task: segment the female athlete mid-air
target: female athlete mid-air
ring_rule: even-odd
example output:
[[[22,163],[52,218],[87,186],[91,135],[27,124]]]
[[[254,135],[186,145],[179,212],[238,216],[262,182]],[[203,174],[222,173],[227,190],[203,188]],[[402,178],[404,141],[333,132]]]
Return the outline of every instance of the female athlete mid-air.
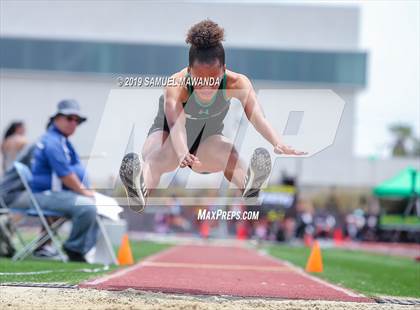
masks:
[[[164,93],[159,99],[158,113],[150,129],[142,150],[142,159],[135,153],[130,153],[124,156],[120,169],[120,177],[126,190],[129,204],[133,210],[140,212],[144,209],[149,191],[157,186],[162,174],[173,171],[179,167],[183,168],[187,166],[199,173],[211,173],[223,171],[226,178],[240,189],[244,198],[258,196],[260,188],[270,175],[271,167],[270,153],[265,148],[258,148],[254,151],[248,168],[240,158],[238,153],[230,140],[222,134],[224,119],[228,111],[231,97],[239,99],[248,119],[259,133],[273,146],[275,154],[305,155],[307,152],[298,151],[285,144],[264,116],[250,80],[244,75],[226,69],[224,48],[221,42],[224,38],[224,30],[214,22],[207,19],[191,27],[187,34],[186,43],[190,44],[189,55],[189,66],[171,76],[176,81],[190,81],[186,83],[178,83],[164,89]]]

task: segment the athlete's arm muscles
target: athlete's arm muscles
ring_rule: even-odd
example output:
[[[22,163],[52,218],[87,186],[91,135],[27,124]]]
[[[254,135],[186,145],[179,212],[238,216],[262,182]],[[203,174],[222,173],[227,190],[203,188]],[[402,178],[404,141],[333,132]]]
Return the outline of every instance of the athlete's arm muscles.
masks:
[[[235,87],[238,91],[238,98],[241,102],[247,117],[254,127],[266,140],[272,144],[274,148],[274,152],[280,154],[303,155],[307,154],[307,152],[298,151],[289,146],[284,144],[280,136],[265,117],[256,95],[255,91],[251,82],[245,75],[239,75],[239,77]]]
[[[182,87],[166,87],[164,93],[164,110],[170,131],[169,137],[178,159],[181,163],[181,167],[185,167],[187,165],[191,165],[199,160],[195,156],[189,153],[186,130],[185,123],[186,125],[186,119],[182,104],[184,98],[182,93],[183,91]],[[179,78],[179,73],[173,76]]]
[[[178,158],[185,155],[188,151],[186,131],[185,127],[186,119],[183,109],[182,104],[179,99],[180,94],[178,89],[171,87],[170,88],[166,88],[164,93],[165,103],[164,109],[170,131],[170,136],[173,146]]]
[[[275,147],[277,145],[282,143],[280,136],[277,133],[265,117],[265,116],[259,103],[258,103],[255,91],[249,79],[244,75],[240,75],[236,84],[235,87],[238,91],[238,98],[241,102],[247,117],[257,131],[269,142]]]

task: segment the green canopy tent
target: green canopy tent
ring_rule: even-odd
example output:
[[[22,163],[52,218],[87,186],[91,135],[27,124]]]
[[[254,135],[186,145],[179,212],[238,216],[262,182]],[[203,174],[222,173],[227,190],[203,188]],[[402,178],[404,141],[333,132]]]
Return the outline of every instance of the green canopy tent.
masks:
[[[376,186],[373,190],[374,194],[379,197],[401,197],[401,198],[414,196],[415,195],[420,196],[420,175],[419,171],[412,167],[408,167],[400,172],[399,174],[392,178],[387,180],[380,184]]]
[[[392,228],[398,225],[410,226],[416,230],[420,230],[420,206],[419,202],[420,192],[420,175],[419,171],[412,167],[407,167],[395,176],[374,187],[373,194],[379,198],[384,199],[393,199],[395,198],[408,199],[408,203],[406,206],[404,211],[399,215],[383,215],[381,218],[381,224]],[[411,216],[413,209],[417,215]]]

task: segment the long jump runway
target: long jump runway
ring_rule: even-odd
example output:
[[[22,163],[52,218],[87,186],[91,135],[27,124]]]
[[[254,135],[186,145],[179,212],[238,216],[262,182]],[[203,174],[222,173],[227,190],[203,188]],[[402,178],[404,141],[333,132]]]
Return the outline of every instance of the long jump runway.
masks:
[[[255,297],[289,299],[326,300],[364,302],[373,302],[372,300],[343,288],[335,286],[311,276],[296,268],[270,257],[260,254],[254,250],[241,247],[208,246],[194,245],[183,245],[171,248],[148,258],[131,267],[123,269],[102,278],[83,283],[79,287],[109,290],[122,290],[130,288],[138,290],[169,293],[247,297]]]

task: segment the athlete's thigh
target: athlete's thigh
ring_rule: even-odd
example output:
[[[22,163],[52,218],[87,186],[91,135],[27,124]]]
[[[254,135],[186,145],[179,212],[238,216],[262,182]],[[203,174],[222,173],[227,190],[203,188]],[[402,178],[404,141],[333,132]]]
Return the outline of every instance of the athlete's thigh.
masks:
[[[142,149],[142,154],[143,158],[145,158],[150,154],[157,150],[161,149],[167,140],[169,134],[167,131],[163,130],[158,130],[153,132],[147,137]]]
[[[147,138],[143,146],[142,154],[143,160],[148,161],[146,160],[153,159],[155,162],[168,164],[172,167],[177,167],[178,161],[175,150],[169,137],[169,133],[164,130],[159,130],[150,134]]]
[[[201,164],[200,166],[193,166],[193,170],[199,172],[216,172],[223,171],[227,164],[229,159],[231,159],[233,155],[236,158],[238,155],[236,150],[231,141],[226,137],[222,135],[211,135],[204,140],[199,146],[197,150],[196,154]]]

